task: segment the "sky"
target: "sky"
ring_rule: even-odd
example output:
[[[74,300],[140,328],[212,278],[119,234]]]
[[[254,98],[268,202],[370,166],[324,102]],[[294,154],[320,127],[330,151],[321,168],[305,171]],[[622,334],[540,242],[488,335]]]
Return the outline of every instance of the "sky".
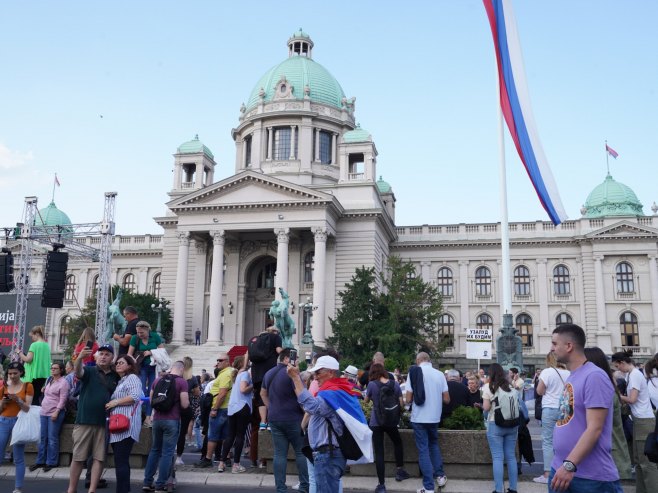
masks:
[[[102,220],[104,191],[118,191],[115,218],[117,234],[162,233],[152,217],[163,216],[173,180],[173,156],[178,146],[196,135],[216,155],[216,181],[234,174],[235,149],[230,130],[238,125],[239,109],[262,74],[287,57],[286,39],[301,27],[314,41],[313,57],[337,79],[348,97],[356,97],[356,120],[372,134],[378,151],[377,173],[392,185],[396,198],[396,225],[499,222],[498,115],[495,60],[490,29],[481,0],[421,1],[270,1],[230,2],[194,0],[25,1],[0,4],[0,227],[10,227],[22,218],[25,196],[37,195],[40,209],[51,201],[55,172],[61,184],[55,191],[55,204],[77,224]],[[569,218],[577,219],[588,194],[606,175],[605,141],[620,154],[609,162],[612,177],[634,189],[648,216],[657,198],[658,70],[658,2],[651,0],[618,1],[608,0],[513,0],[533,111],[543,146]],[[548,220],[510,140],[506,137],[509,221]]]

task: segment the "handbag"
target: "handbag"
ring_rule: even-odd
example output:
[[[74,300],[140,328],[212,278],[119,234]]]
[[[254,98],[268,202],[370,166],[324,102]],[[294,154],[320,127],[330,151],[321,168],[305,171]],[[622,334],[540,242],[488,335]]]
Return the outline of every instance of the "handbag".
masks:
[[[29,410],[26,412],[21,410],[18,414],[18,418],[12,430],[11,445],[31,443],[40,441],[41,437],[40,412],[41,406],[31,405]]]
[[[108,428],[110,433],[120,433],[126,431],[130,428],[130,420],[134,415],[137,408],[140,403],[141,402],[137,402],[134,406],[130,418],[128,416],[119,413],[108,416]]]

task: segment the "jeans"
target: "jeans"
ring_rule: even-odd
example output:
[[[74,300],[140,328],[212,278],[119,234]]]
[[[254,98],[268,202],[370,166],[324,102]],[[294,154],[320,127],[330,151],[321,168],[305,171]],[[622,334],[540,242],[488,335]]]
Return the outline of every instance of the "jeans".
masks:
[[[142,385],[144,396],[149,396],[151,388],[156,376],[155,373],[155,366],[152,366],[149,364],[145,365],[142,365],[140,369],[140,378]],[[151,415],[151,404],[149,399],[144,402],[143,409],[147,417]]]
[[[116,493],[130,493],[130,472],[131,472],[129,460],[134,441],[133,437],[129,437],[117,442],[111,444],[113,449],[114,457],[116,480]]]
[[[63,422],[66,414],[64,411],[59,411],[56,421],[52,421],[51,416],[40,416],[41,432],[41,436],[38,449],[36,464],[45,464],[49,466],[56,466],[59,462],[59,438]]]
[[[341,478],[344,472],[346,464],[346,460],[342,455],[340,449],[333,449],[335,450],[324,452],[313,452],[314,464],[314,474],[317,493],[338,493],[341,488]]]
[[[289,445],[291,445],[295,454],[300,484],[299,491],[308,492],[309,488],[309,481],[306,457],[302,454],[303,440],[301,429],[301,423],[298,421],[270,421],[269,423],[271,430],[274,452],[273,465],[276,489],[277,493],[286,493],[287,489],[286,484],[286,479],[287,457]]]
[[[203,439],[201,431],[202,427],[201,424],[201,420],[200,416],[195,419],[193,428],[193,432],[197,449],[201,449],[203,445]]]
[[[15,468],[15,489],[22,489],[25,473],[25,465],[24,454],[25,444],[16,444],[12,446],[13,456],[13,460]],[[12,430],[17,420],[17,417],[4,417],[0,416],[0,465],[4,458],[4,452],[11,436]]]
[[[507,462],[507,467],[509,482],[509,489],[517,491],[518,472],[515,452],[518,432],[518,426],[511,428],[506,428],[500,427],[493,422],[489,422],[487,433],[487,437],[493,462],[493,470],[495,486],[495,491],[501,493],[504,491],[503,479],[504,477],[504,463]]]
[[[438,423],[416,423],[412,422],[411,424],[414,431],[416,445],[418,449],[419,465],[423,478],[423,486],[426,490],[433,491],[435,487],[434,483],[434,479],[441,476],[444,476],[443,463],[438,443]]]
[[[544,462],[544,471],[549,472],[551,468],[551,465],[554,454],[553,443],[553,432],[560,414],[560,410],[557,408],[552,408],[544,407],[542,410],[541,428],[543,458]]]
[[[164,489],[166,482],[170,475],[171,469],[176,448],[180,425],[179,420],[154,420],[152,428],[152,447],[148,456],[147,462],[144,474],[144,486],[152,486],[156,469],[158,469],[158,477],[155,483],[156,489]]]
[[[219,409],[214,417],[210,416],[209,420],[208,441],[213,442],[218,442],[224,440],[228,432],[228,413],[227,409]]]
[[[397,426],[387,427],[376,426],[371,428],[373,432],[373,436],[372,437],[376,468],[379,484],[385,484],[384,442],[384,432],[388,435],[393,443],[396,467],[400,468],[404,466],[403,453],[403,444]]]
[[[620,481],[600,481],[574,477],[571,482],[568,488],[559,492],[551,488],[551,483],[556,471],[551,468],[548,480],[548,493],[623,493]]]

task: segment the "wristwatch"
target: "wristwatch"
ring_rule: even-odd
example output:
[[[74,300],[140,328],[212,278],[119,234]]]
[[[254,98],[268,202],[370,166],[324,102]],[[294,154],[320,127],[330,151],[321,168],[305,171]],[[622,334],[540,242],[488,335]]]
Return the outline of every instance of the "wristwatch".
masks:
[[[575,472],[578,470],[577,469],[576,465],[572,462],[568,460],[564,460],[562,466],[563,464],[564,469],[569,472]]]

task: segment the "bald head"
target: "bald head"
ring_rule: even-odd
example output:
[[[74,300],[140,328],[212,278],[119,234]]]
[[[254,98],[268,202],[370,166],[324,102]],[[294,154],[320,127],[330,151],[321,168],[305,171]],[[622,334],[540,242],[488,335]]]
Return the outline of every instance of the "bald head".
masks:
[[[385,362],[385,358],[383,354],[383,353],[378,351],[373,355],[372,362],[378,364],[382,364],[383,366]]]
[[[416,362],[419,364],[423,362],[430,362],[430,358],[427,352],[419,352],[416,357]]]

